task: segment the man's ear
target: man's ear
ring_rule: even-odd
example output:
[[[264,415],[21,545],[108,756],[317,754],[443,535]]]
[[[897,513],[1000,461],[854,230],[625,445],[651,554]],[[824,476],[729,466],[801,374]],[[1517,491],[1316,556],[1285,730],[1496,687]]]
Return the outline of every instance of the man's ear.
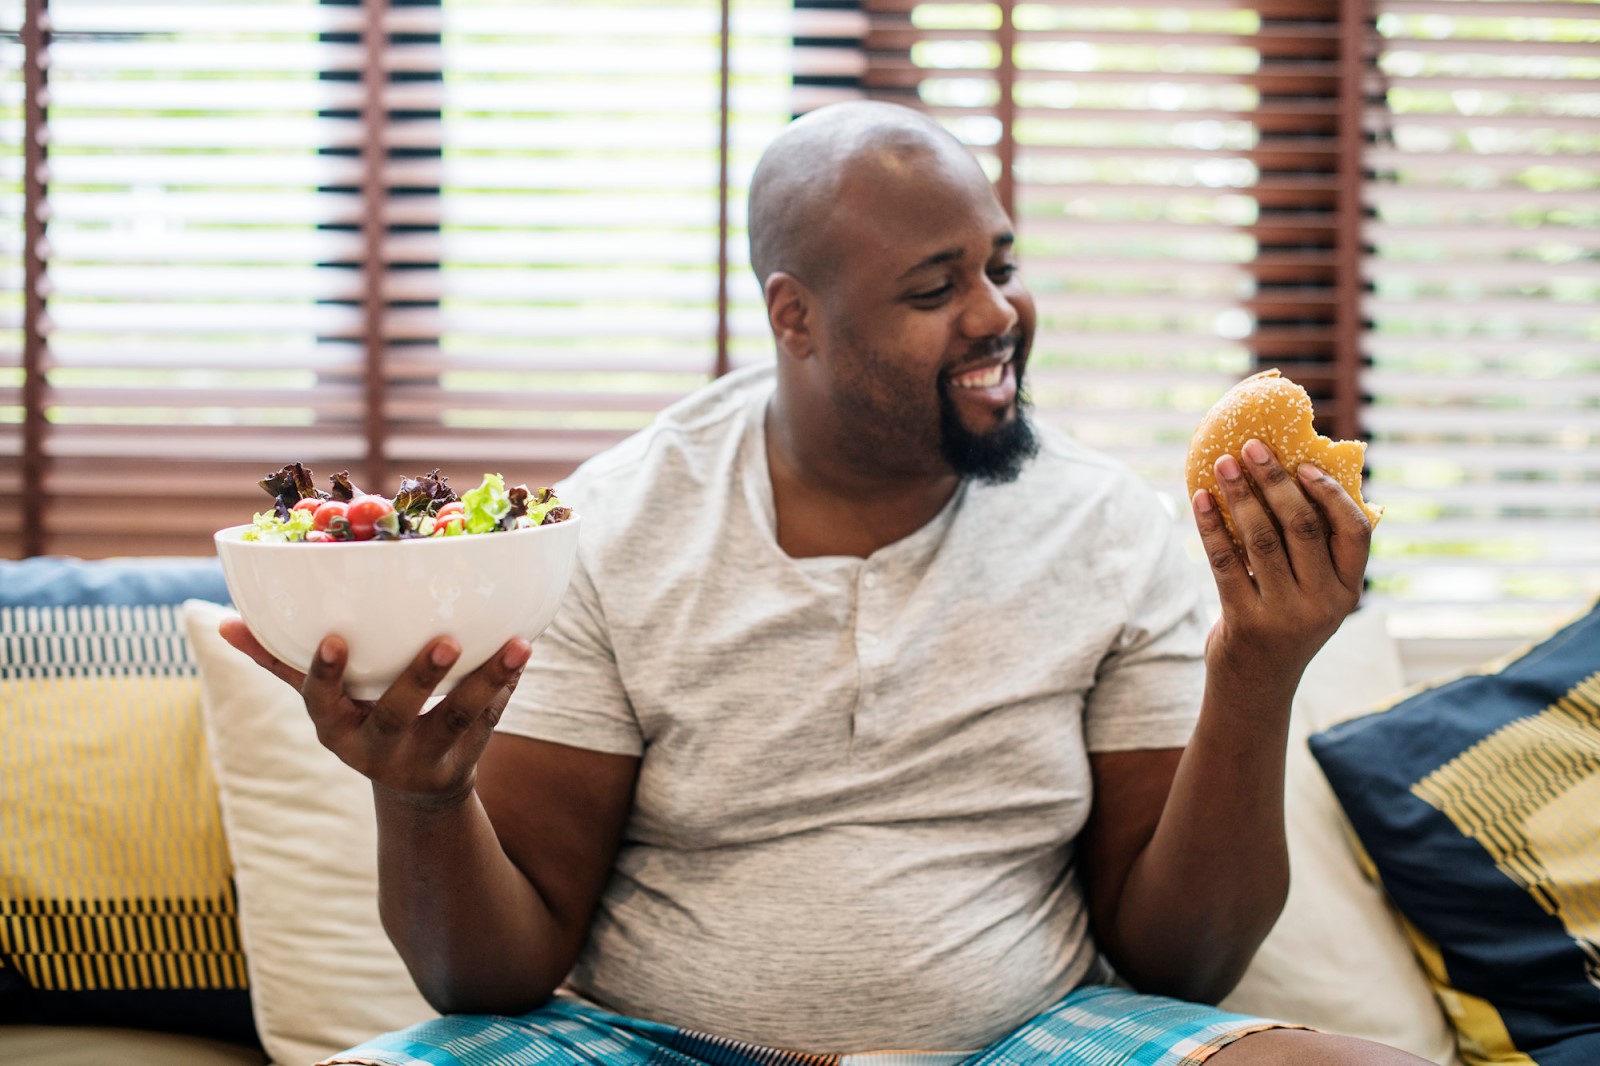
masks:
[[[817,326],[814,296],[807,287],[792,275],[779,271],[770,275],[766,282],[764,292],[770,325],[780,353],[798,359],[808,358],[814,351],[813,333]]]

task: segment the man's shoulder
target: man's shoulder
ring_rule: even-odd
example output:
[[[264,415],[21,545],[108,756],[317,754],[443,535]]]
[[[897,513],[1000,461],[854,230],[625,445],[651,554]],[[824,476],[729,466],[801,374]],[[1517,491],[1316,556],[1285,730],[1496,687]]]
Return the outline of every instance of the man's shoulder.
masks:
[[[1036,423],[1035,432],[1040,448],[1017,482],[1022,494],[1036,497],[1040,494],[1081,500],[1142,495],[1150,491],[1141,477],[1122,460],[1081,443],[1056,426],[1046,423]]]
[[[659,412],[650,425],[583,463],[557,486],[559,494],[583,515],[606,516],[608,524],[633,513],[653,509],[662,499],[690,496],[709,486],[722,484],[762,397],[771,393],[773,374],[768,366],[737,370],[697,390]]]
[[[1128,470],[1123,463],[1109,455],[1083,444],[1052,423],[1036,421],[1034,426],[1039,448],[1033,467],[1054,473],[1060,473],[1097,480],[1120,477]]]
[[[1071,514],[1075,530],[1115,541],[1149,533],[1151,523],[1171,523],[1170,507],[1135,470],[1118,458],[1085,445],[1051,424],[1036,422],[1035,433],[1040,447],[1016,481],[1007,485],[982,487],[981,505],[994,508],[993,519],[1011,524],[1053,526]]]

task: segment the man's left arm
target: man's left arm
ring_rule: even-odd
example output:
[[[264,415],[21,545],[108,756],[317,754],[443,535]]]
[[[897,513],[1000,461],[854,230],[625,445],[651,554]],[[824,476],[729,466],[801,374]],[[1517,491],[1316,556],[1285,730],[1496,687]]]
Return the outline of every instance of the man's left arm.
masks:
[[[1141,990],[1214,1003],[1234,987],[1274,923],[1288,893],[1289,873],[1283,816],[1284,766],[1290,704],[1305,666],[1359,601],[1372,527],[1357,505],[1334,480],[1310,465],[1291,474],[1247,444],[1244,459],[1249,476],[1231,456],[1218,460],[1218,481],[1245,550],[1232,543],[1214,501],[1202,490],[1192,504],[1221,599],[1222,615],[1205,642],[1206,682],[1196,731],[1184,749],[1100,752],[1091,756],[1095,803],[1080,848],[1096,942],[1120,974]]]

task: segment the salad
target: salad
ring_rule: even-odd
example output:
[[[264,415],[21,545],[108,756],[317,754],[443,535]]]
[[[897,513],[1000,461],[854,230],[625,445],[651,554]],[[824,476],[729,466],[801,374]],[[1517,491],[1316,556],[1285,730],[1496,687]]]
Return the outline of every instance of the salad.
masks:
[[[363,492],[352,484],[347,470],[331,476],[329,490],[315,488],[310,469],[293,462],[258,483],[276,501],[273,510],[255,514],[252,525],[241,534],[242,541],[328,543],[375,540],[401,540],[481,534],[527,528],[564,521],[573,513],[547,487],[531,490],[524,485],[507,488],[502,474],[486,474],[481,484],[458,497],[438,470],[419,477],[405,477],[393,497]]]

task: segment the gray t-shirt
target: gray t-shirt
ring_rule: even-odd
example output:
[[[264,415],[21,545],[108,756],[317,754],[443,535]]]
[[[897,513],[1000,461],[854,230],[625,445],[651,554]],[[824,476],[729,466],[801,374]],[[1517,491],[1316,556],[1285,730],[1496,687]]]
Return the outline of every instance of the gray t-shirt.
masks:
[[[573,582],[556,622],[540,640],[501,730],[578,747],[642,756],[634,810],[572,987],[615,1011],[763,1044],[817,1052],[977,1049],[995,1040],[1085,980],[1096,960],[1072,847],[1091,807],[1088,752],[1179,747],[1187,742],[1199,707],[1203,623],[1191,569],[1167,512],[1127,470],[1043,427],[1041,452],[1012,485],[965,484],[926,527],[868,557],[789,558],[778,546],[762,425],[774,375],[765,368],[733,374],[666,411],[652,427],[582,466],[559,490],[584,518]]]

